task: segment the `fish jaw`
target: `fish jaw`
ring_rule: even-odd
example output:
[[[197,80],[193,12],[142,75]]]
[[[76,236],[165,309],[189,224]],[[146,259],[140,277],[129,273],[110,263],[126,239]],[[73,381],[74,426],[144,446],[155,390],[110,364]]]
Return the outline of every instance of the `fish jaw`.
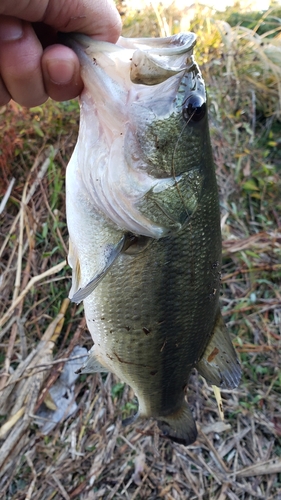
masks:
[[[151,41],[143,43],[139,38],[130,42],[120,39],[120,46],[94,40],[75,34],[69,45],[77,52],[81,62],[81,73],[85,87],[81,97],[81,120],[79,137],[83,137],[82,141],[78,140],[77,146],[81,171],[81,177],[93,205],[119,228],[133,233],[158,239],[174,231],[179,231],[183,223],[178,220],[178,214],[162,216],[164,211],[161,207],[158,218],[145,213],[146,197],[163,193],[178,198],[177,190],[182,177],[175,175],[173,169],[163,171],[161,159],[156,160],[157,168],[150,164],[149,158],[144,158],[141,138],[144,128],[155,120],[166,121],[170,115],[181,114],[181,107],[175,99],[185,73],[196,72],[196,78],[200,78],[199,71],[194,62],[192,54],[192,48],[195,42],[195,36],[191,34],[172,37],[159,46]],[[147,72],[152,71],[152,85],[145,83],[137,84],[132,81],[132,68],[138,69],[138,80],[142,80]],[[155,84],[155,73],[160,75],[160,83]],[[137,125],[141,118],[143,126]],[[205,89],[203,88],[203,98],[205,98]]]

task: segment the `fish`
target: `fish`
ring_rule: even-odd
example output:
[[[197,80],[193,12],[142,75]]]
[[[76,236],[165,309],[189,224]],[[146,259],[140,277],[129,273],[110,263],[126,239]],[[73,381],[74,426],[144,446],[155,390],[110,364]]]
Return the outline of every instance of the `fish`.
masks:
[[[164,38],[120,38],[116,44],[95,40],[81,34],[64,35],[63,42],[75,51],[80,61],[84,89],[80,97],[80,123],[78,140],[66,171],[66,205],[69,240],[68,262],[72,269],[72,284],[69,296],[74,303],[83,302],[87,326],[94,341],[82,373],[111,372],[132,388],[138,400],[138,409],[134,415],[125,420],[125,424],[133,423],[139,418],[155,418],[162,437],[187,446],[197,439],[197,427],[188,403],[188,380],[194,368],[211,384],[221,388],[234,389],[240,381],[241,367],[222,316],[219,302],[222,258],[219,197],[209,131],[207,101],[205,84],[193,54],[196,38],[195,33],[187,32]]]

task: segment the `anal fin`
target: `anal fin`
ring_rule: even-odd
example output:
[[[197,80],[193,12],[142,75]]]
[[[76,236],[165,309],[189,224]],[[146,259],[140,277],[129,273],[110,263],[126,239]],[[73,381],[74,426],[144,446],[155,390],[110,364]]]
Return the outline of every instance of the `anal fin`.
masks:
[[[195,367],[201,375],[205,378],[207,382],[218,387],[231,389],[237,387],[240,381],[241,375],[241,368],[239,360],[231,341],[230,337],[223,319],[220,312],[219,313],[211,337],[207,346],[201,359]]]
[[[103,373],[109,372],[107,368],[103,366],[97,358],[95,351],[95,346],[93,346],[88,353],[88,357],[86,361],[82,367],[75,373],[84,374],[92,373],[96,373],[100,372]]]

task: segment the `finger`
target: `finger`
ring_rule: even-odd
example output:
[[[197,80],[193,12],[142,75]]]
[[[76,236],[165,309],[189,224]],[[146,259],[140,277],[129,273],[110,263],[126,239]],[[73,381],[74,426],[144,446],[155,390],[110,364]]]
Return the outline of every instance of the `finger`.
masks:
[[[75,53],[70,49],[61,45],[53,45],[45,49],[42,58],[42,67],[45,86],[48,95],[53,99],[57,101],[69,100],[79,95],[83,88],[83,83],[80,74],[80,66],[79,61]]]
[[[4,84],[1,78],[0,79],[0,106],[2,106],[6,104],[10,101],[11,97]]]
[[[27,107],[35,106],[41,104],[46,101],[47,97],[44,87],[41,65],[42,47],[33,30],[30,24],[26,22],[22,22],[16,18],[4,16],[0,16],[0,73],[7,90],[13,99],[20,104]]]
[[[75,0],[66,0],[62,1],[54,0],[35,0],[31,1],[13,0],[0,0],[0,14],[14,16],[30,22],[42,22],[49,26],[52,26],[56,31],[69,32],[73,31],[80,32],[95,38],[115,43],[121,34],[121,19],[113,0],[85,0],[81,1]]]
[[[51,26],[59,31],[66,32],[80,32],[87,35],[110,42],[115,43],[118,39],[121,33],[122,24],[120,16],[113,0],[101,0],[81,1],[65,0],[63,3],[56,0],[49,0],[47,9],[45,11],[44,17],[39,20]]]

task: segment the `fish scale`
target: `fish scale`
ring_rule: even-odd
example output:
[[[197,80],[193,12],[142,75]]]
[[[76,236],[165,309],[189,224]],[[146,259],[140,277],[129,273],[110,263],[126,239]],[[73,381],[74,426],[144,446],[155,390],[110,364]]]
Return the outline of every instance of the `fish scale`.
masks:
[[[196,426],[186,400],[187,386],[190,373],[195,366],[210,384],[230,388],[236,387],[240,378],[241,368],[221,315],[219,301],[221,261],[221,240],[218,192],[210,142],[204,82],[192,55],[195,37],[190,33],[163,39],[120,39],[117,45],[92,40],[82,35],[70,35],[64,41],[75,50],[81,62],[81,72],[85,87],[81,97],[81,121],[78,141],[66,174],[67,220],[70,238],[69,262],[74,272],[70,297],[75,303],[83,300],[87,324],[94,343],[82,372],[111,371],[132,387],[138,399],[139,407],[137,413],[125,421],[132,422],[138,418],[156,417],[161,435],[186,445],[196,440]]]
[[[196,213],[195,217],[187,226],[184,231],[175,236],[156,241],[144,253],[137,257],[122,255],[92,294],[84,301],[86,318],[91,318],[91,304],[95,304],[95,309],[106,308],[106,314],[103,320],[99,317],[95,318],[95,342],[102,345],[105,330],[110,338],[110,344],[105,342],[105,364],[110,359],[114,365],[114,372],[123,380],[133,386],[140,403],[139,415],[156,417],[167,413],[184,395],[184,391],[191,369],[200,358],[208,341],[217,314],[219,310],[218,297],[219,293],[210,297],[214,284],[214,279],[211,264],[221,260],[221,249],[220,232],[214,239],[213,228],[219,224],[219,215],[216,191],[210,190],[207,203],[203,198],[201,207]],[[182,279],[182,264],[189,270],[184,281]],[[153,391],[161,395],[161,399],[152,399]],[[149,334],[144,333],[143,329],[149,329]],[[200,222],[200,232],[196,229]],[[153,288],[149,285],[153,282]]]

